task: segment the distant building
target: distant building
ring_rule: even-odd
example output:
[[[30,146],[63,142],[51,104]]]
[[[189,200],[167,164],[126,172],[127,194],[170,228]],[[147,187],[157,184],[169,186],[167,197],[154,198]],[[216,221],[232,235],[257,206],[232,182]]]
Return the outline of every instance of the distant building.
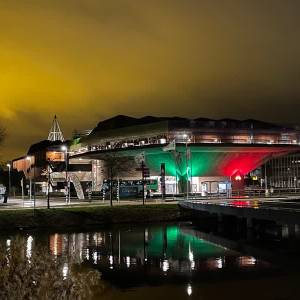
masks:
[[[55,115],[47,140],[44,140],[30,146],[26,155],[22,157],[13,160],[13,168],[20,172],[23,172],[27,181],[27,190],[32,189],[33,182],[34,184],[36,193],[48,193],[48,179],[50,175],[50,182],[49,191],[65,193],[66,183],[68,180],[72,181],[71,178],[78,177],[78,181],[81,181],[83,185],[91,182],[91,164],[83,164],[73,159],[73,163],[69,162],[68,157],[68,141],[65,141],[59,125],[57,117]]]

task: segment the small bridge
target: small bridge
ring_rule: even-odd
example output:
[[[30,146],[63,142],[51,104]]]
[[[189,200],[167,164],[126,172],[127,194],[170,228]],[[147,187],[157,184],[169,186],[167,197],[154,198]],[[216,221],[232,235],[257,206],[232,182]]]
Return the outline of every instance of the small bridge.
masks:
[[[190,200],[179,202],[179,205],[182,209],[193,210],[195,214],[199,214],[199,217],[204,214],[215,216],[221,221],[223,217],[234,217],[245,220],[248,228],[252,228],[255,222],[262,222],[266,221],[275,223],[281,226],[286,231],[288,235],[300,235],[300,199],[294,198],[263,198],[261,199],[234,199],[200,200]]]

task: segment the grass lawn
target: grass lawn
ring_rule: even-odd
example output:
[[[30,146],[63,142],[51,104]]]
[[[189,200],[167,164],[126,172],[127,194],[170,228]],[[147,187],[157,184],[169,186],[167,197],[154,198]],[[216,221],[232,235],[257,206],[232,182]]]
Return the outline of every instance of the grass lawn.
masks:
[[[113,207],[103,206],[69,207],[45,209],[36,209],[35,211],[28,209],[5,210],[0,211],[0,230],[23,228],[58,228],[80,226],[93,226],[106,224],[127,223],[157,222],[162,221],[173,221],[181,219],[182,215],[177,204],[159,204],[155,205],[139,205],[117,206]]]

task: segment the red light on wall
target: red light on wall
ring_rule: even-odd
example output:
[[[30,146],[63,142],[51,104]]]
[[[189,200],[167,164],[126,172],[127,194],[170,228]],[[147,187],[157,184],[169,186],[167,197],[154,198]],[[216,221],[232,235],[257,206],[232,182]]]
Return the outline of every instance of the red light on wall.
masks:
[[[234,179],[236,180],[234,181],[241,181],[242,179],[241,175],[237,174]]]

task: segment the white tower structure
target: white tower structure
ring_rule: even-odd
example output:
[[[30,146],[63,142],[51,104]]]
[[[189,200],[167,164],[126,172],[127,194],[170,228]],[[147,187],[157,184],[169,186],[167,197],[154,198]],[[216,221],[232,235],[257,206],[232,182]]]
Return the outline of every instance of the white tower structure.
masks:
[[[51,141],[59,141],[64,142],[64,138],[58,122],[57,117],[56,115],[55,115],[53,120],[51,128],[48,136],[48,140]]]

